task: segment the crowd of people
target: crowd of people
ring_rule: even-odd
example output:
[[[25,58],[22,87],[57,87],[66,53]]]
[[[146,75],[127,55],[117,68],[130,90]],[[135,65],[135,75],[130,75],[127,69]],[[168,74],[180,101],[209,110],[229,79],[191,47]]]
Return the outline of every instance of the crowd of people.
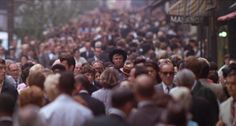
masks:
[[[73,21],[60,27],[49,28],[44,33],[46,39],[40,42],[37,40],[32,40],[27,37],[24,38],[23,45],[19,48],[14,41],[7,53],[1,46],[0,51],[0,126],[104,126],[216,126],[236,126],[236,121],[235,115],[236,111],[236,67],[235,60],[230,58],[230,56],[225,56],[225,64],[219,70],[217,65],[200,56],[197,41],[189,38],[176,24],[167,24],[167,20],[164,12],[159,9],[152,13],[141,10],[105,10],[101,9],[86,13],[79,18],[79,21]]]

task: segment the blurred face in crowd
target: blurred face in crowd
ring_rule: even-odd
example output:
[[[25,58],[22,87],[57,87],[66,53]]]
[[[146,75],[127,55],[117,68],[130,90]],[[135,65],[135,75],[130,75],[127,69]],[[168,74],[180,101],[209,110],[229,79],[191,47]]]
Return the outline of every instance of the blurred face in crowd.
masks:
[[[96,72],[98,72],[102,73],[104,69],[104,67],[102,63],[98,62],[97,62],[95,63],[94,63],[92,67],[93,67],[93,70],[94,68]]]
[[[10,64],[9,67],[9,72],[8,70],[9,75],[11,75],[16,81],[20,75],[20,69],[18,65],[16,64]]]
[[[0,83],[2,83],[4,79],[6,71],[6,65],[5,64],[1,64],[0,62]]]
[[[149,76],[155,80],[156,80],[157,75],[157,71],[152,67],[148,66],[147,68],[148,74]]]
[[[123,67],[124,61],[124,57],[123,56],[119,54],[115,54],[112,59],[113,63],[114,63],[114,67],[118,69],[122,67]]]
[[[90,83],[94,83],[93,82],[95,78],[95,77],[94,73],[92,73],[88,72],[84,74],[88,79],[90,82]]]
[[[67,72],[68,71],[74,72],[74,65],[72,65],[70,66],[66,60],[62,61],[61,64],[65,66]]]
[[[80,73],[81,71],[82,64],[78,63],[79,64],[76,64],[74,71],[75,76],[76,75]]]
[[[162,81],[167,85],[172,85],[173,84],[174,74],[174,66],[170,63],[166,63],[168,64],[161,65],[160,70],[160,76]]]
[[[229,93],[235,100],[236,98],[236,75],[230,75],[226,77],[226,86]]]
[[[74,57],[78,59],[80,58],[80,53],[78,49],[77,51],[75,51]]]
[[[95,53],[96,57],[99,57],[101,55],[102,51],[102,49],[100,48],[95,48]]]

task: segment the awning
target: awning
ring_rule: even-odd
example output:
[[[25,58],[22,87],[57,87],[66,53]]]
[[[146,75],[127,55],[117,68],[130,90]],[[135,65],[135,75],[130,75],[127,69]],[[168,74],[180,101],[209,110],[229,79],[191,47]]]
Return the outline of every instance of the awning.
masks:
[[[236,11],[234,12],[232,12],[223,16],[218,17],[217,20],[220,21],[228,21],[232,19],[236,19]]]
[[[220,21],[224,21],[222,22],[227,21],[234,19],[236,19],[236,2],[233,3],[233,4],[228,7],[228,9],[229,13],[226,14],[218,17],[217,20]]]
[[[209,10],[214,9],[216,5],[215,4],[215,0],[180,0],[170,7],[168,14],[170,15],[171,21],[178,23],[201,23],[203,20],[205,16],[206,18],[209,14]]]

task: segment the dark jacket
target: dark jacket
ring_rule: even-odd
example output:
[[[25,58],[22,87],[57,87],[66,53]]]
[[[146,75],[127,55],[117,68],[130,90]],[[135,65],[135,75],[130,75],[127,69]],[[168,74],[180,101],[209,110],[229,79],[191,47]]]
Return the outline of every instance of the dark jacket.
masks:
[[[197,81],[195,86],[192,91],[192,95],[195,96],[205,98],[209,103],[210,109],[210,113],[209,117],[204,117],[207,118],[208,118],[209,124],[209,126],[215,126],[216,122],[217,123],[219,115],[219,108],[216,95],[215,95],[213,91],[210,91],[212,90],[208,88],[203,86],[199,81]]]
[[[88,103],[88,107],[90,108],[94,115],[95,116],[105,115],[105,105],[100,101],[92,97],[87,93],[79,93],[79,97],[80,96]]]

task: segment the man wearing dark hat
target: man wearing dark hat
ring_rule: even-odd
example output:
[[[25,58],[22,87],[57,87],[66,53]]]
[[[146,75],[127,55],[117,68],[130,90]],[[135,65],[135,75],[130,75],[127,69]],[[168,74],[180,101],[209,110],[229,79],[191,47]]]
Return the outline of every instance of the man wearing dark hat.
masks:
[[[126,77],[122,71],[120,70],[124,65],[125,62],[127,58],[127,54],[124,50],[120,49],[115,49],[109,54],[109,58],[112,63],[114,68],[118,70],[120,74],[120,78],[119,78],[121,81],[125,79]]]

